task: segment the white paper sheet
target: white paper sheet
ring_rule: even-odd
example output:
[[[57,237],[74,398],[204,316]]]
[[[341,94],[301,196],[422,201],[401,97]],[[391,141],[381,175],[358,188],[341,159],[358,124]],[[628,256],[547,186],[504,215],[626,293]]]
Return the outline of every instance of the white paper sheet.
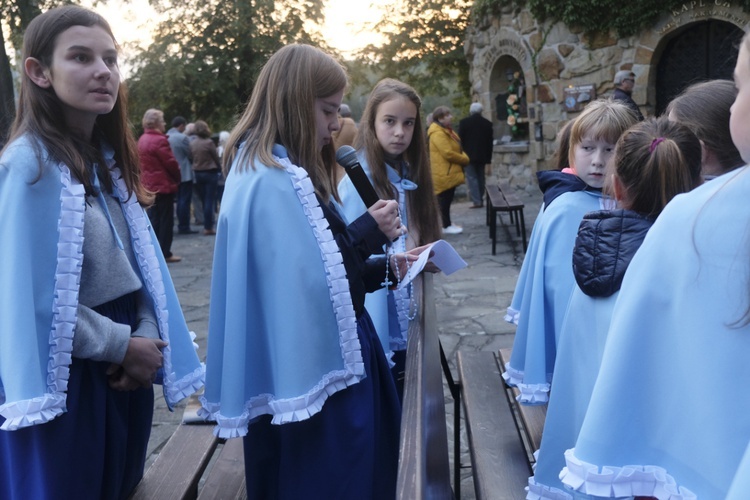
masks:
[[[438,240],[432,244],[420,254],[418,259],[412,263],[406,276],[399,284],[399,288],[402,288],[412,281],[424,268],[428,261],[435,264],[444,274],[449,275],[467,266],[467,264],[450,244],[444,240]]]

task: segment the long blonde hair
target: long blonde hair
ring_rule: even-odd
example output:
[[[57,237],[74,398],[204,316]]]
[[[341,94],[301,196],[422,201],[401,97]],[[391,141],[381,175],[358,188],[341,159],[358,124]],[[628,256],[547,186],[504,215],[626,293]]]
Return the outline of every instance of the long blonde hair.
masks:
[[[335,151],[332,145],[325,145],[321,152],[317,144],[315,104],[316,99],[329,97],[346,88],[348,80],[344,67],[334,58],[321,50],[308,45],[294,44],[284,47],[275,53],[262,68],[247,107],[232,131],[226,145],[223,163],[225,175],[233,163],[239,171],[253,167],[252,162],[256,160],[268,166],[282,168],[272,157],[273,144],[279,143],[286,148],[291,162],[306,170],[318,194],[325,200],[330,196],[338,197],[334,179]],[[244,142],[245,146],[235,162],[238,147]]]

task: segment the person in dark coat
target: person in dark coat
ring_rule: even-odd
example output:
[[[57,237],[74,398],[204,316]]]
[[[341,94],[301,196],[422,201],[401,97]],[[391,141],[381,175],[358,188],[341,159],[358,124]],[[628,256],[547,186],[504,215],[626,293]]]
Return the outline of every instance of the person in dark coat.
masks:
[[[615,74],[614,81],[615,89],[612,98],[622,102],[631,109],[632,109],[639,121],[642,121],[644,118],[638,106],[632,98],[632,93],[635,81],[635,73],[629,70],[623,70],[618,72]]]
[[[481,115],[483,108],[480,103],[476,102],[470,105],[470,116],[461,120],[459,124],[459,136],[465,151],[470,159],[470,163],[464,167],[464,172],[471,199],[473,203],[472,208],[479,208],[483,206],[483,196],[485,189],[485,165],[491,163],[493,147],[493,130],[492,123]]]

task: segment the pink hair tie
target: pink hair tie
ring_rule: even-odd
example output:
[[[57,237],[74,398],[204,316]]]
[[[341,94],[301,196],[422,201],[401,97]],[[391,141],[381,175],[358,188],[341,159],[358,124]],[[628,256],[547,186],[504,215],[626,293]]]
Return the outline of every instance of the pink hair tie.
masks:
[[[650,154],[652,154],[657,146],[666,139],[663,137],[658,137],[660,138],[655,138],[652,142],[650,146]]]

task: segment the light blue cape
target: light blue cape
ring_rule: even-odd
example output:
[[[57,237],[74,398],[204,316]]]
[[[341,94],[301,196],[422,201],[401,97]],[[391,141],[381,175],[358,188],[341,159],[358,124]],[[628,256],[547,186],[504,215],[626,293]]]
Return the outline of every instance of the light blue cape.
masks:
[[[564,320],[557,348],[555,369],[541,443],[533,476],[529,481],[529,491],[543,499],[555,499],[570,498],[559,478],[560,471],[565,465],[565,451],[574,446],[586,413],[593,388],[598,374],[610,324],[612,312],[619,292],[607,297],[589,297],[575,284]]]
[[[506,371],[503,375],[507,383],[519,387],[519,401],[526,404],[542,404],[548,401],[549,385],[554,368],[557,339],[575,282],[572,267],[572,254],[580,223],[586,213],[603,208],[601,193],[588,191],[576,191],[562,194],[540,213],[534,225],[533,231],[506,320],[517,323],[517,328],[510,362],[506,363]]]
[[[602,496],[652,495],[662,498],[724,499],[750,438],[750,399],[746,395],[750,382],[750,325],[742,321],[750,303],[750,171],[745,167],[718,178],[672,200],[653,225],[626,272],[615,308],[598,378],[575,448],[566,452],[567,466],[561,476],[564,484],[580,492]]]
[[[3,243],[3,257],[0,261],[0,397],[0,415],[6,418],[2,430],[11,430],[47,422],[66,411],[66,393],[77,314],[82,255],[85,194],[83,186],[74,179],[65,165],[45,159],[40,178],[38,162],[28,138],[24,136],[9,145],[0,160],[0,212],[4,215],[0,228],[0,239]],[[203,386],[204,368],[197,356],[192,334],[188,330],[166,265],[144,210],[133,196],[129,198],[119,171],[114,165],[112,149],[104,148],[103,153],[112,174],[115,190],[130,230],[133,248],[144,285],[153,304],[161,338],[170,344],[163,351],[163,387],[166,401],[170,407]]]
[[[263,414],[271,414],[273,423],[280,424],[304,420],[320,411],[328,396],[360,381],[365,375],[354,310],[341,254],[320,207],[307,172],[289,162],[285,149],[275,145],[273,152],[275,159],[286,168],[269,167],[257,162],[241,171],[237,162],[243,161],[241,148],[227,178],[218,222],[212,281],[206,384],[202,415],[217,421],[216,433],[222,437],[245,436],[250,421]]]

